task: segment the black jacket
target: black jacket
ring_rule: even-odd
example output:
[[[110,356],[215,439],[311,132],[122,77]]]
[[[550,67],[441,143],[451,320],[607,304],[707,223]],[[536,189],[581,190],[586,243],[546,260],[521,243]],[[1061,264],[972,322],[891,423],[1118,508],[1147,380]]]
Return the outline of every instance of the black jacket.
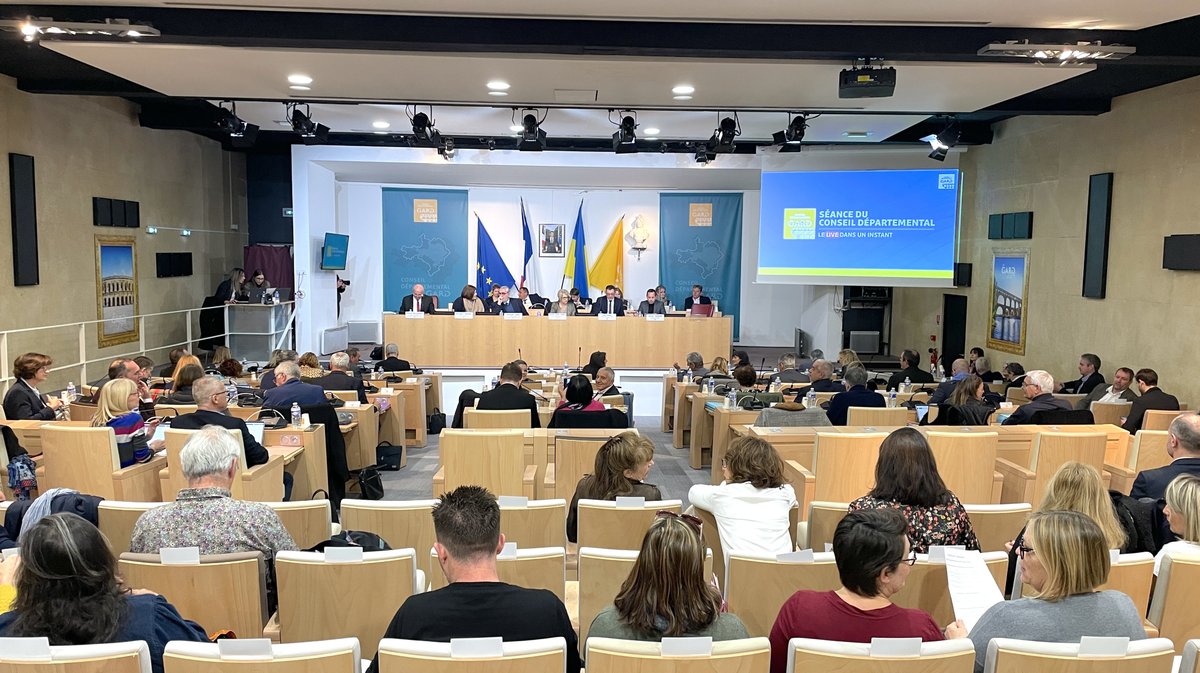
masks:
[[[216,425],[224,428],[240,430],[248,467],[264,464],[269,461],[269,454],[265,448],[255,440],[249,431],[245,421],[238,417],[222,414],[214,411],[199,410],[195,412],[181,415],[171,420],[170,427],[175,429],[198,430],[207,425]]]
[[[358,395],[358,401],[364,404],[369,402],[365,390],[365,385],[362,380],[355,377],[345,372],[337,371],[333,371],[326,375],[313,381],[313,383],[328,391],[356,391]]]
[[[415,309],[421,312],[428,313],[434,313],[435,309],[432,297],[428,295],[424,295],[421,299],[419,308]],[[399,312],[402,314],[414,310],[414,303],[415,298],[411,293],[403,298]]]
[[[1105,383],[1104,376],[1098,372],[1095,372],[1086,378],[1086,380],[1082,378],[1063,383],[1063,392],[1070,394],[1088,394],[1097,386]]]
[[[698,300],[695,300],[689,295],[685,300],[683,309],[686,311],[690,311],[694,304],[708,305],[712,303],[710,298],[702,295]]]
[[[912,366],[893,373],[888,379],[887,386],[887,390],[899,390],[899,386],[904,382],[906,378],[913,384],[926,383],[933,383],[933,376],[929,373],[915,366]]]
[[[98,504],[105,498],[79,493],[64,493],[54,497],[51,503],[51,514],[70,512],[82,517],[94,525],[98,525]],[[10,503],[4,515],[3,525],[0,529],[0,549],[14,548],[18,546],[17,541],[26,511],[33,504],[32,500],[18,500]]]
[[[1133,401],[1125,423],[1122,427],[1132,435],[1141,429],[1146,410],[1179,410],[1179,403],[1176,397],[1168,394],[1156,386],[1148,390]]]
[[[42,420],[51,421],[55,419],[55,411],[44,403],[39,395],[23,380],[18,380],[9,390],[3,399],[3,407],[5,415],[8,420]]]
[[[842,392],[847,390],[841,382],[834,381],[831,379],[819,379],[804,387],[799,390],[799,396],[802,397],[807,395],[811,391],[819,393],[830,392]]]
[[[1016,409],[1008,418],[1003,421],[1003,425],[1032,424],[1034,414],[1041,411],[1070,411],[1074,409],[1068,401],[1056,398],[1051,393],[1042,393]]]
[[[406,360],[400,359],[394,356],[390,356],[376,363],[375,369],[378,371],[392,372],[397,371],[410,371],[414,369],[412,365]]]
[[[526,409],[530,410],[532,428],[540,428],[540,420],[537,407],[537,402],[533,395],[517,386],[505,383],[498,386],[494,389],[481,394],[476,408],[482,410],[501,410]]]
[[[1193,474],[1200,475],[1200,458],[1178,458],[1168,465],[1158,468],[1143,471],[1137,475],[1131,489],[1130,496],[1134,498],[1151,498],[1156,500],[1164,498],[1167,485],[1176,477],[1183,474]]]

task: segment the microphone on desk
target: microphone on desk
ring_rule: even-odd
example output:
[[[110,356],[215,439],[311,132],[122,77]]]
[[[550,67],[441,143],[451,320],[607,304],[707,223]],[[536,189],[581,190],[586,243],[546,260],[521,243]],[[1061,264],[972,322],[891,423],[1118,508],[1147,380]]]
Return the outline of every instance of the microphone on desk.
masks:
[[[518,345],[517,351],[518,349],[518,359],[523,361],[523,357],[522,354],[521,349]]]
[[[760,373],[758,377],[761,380],[765,379],[767,373],[765,369],[765,363],[766,357],[763,357],[760,364]]]
[[[581,345],[578,349],[577,360],[577,371],[582,369],[581,359],[582,361],[582,348]]]

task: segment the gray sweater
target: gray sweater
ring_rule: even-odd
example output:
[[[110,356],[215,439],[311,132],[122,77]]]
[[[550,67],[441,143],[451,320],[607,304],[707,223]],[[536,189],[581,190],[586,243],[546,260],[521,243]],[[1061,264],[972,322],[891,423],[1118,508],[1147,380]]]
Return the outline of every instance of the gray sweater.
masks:
[[[642,641],[661,641],[662,634],[649,635],[638,632],[622,622],[614,606],[610,605],[599,613],[590,626],[587,638],[600,637]],[[697,632],[682,634],[687,637],[704,637],[711,636],[714,641],[741,639],[750,637],[739,617],[729,613],[723,613],[708,627]],[[586,654],[586,641],[582,649]]]
[[[976,650],[975,673],[983,672],[989,642],[994,638],[1006,638],[1045,642],[1078,643],[1083,636],[1118,637],[1128,636],[1132,640],[1146,639],[1142,620],[1131,599],[1123,593],[1108,590],[1077,595],[1055,602],[1032,598],[1027,598],[997,603],[987,610],[969,634]]]

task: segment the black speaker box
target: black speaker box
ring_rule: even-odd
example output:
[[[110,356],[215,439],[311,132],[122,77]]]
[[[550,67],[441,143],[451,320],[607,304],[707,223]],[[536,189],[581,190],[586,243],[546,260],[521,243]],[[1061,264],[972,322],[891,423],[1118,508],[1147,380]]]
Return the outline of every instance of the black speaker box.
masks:
[[[1090,176],[1086,221],[1082,292],[1083,297],[1104,299],[1106,295],[1110,224],[1114,173],[1104,173]]]
[[[1192,234],[1188,235],[1173,235],[1164,237],[1163,252],[1163,268],[1171,270],[1200,270],[1200,235]]]
[[[954,287],[970,287],[972,280],[972,273],[973,265],[970,263],[956,263],[954,266]]]
[[[14,282],[15,286],[30,286],[39,284],[38,238],[37,229],[34,157],[10,152],[9,157],[11,221]]]

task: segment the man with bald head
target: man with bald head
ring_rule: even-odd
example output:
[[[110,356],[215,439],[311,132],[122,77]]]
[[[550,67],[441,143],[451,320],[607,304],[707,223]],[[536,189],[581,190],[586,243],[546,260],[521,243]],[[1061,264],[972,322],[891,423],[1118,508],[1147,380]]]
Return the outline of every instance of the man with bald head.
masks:
[[[931,406],[940,404],[949,400],[958,382],[964,378],[969,374],[969,364],[967,360],[963,358],[958,358],[952,362],[952,375],[949,380],[941,382],[930,397],[928,404]]]
[[[432,297],[425,295],[425,289],[423,285],[419,283],[413,285],[412,294],[404,296],[399,312],[402,314],[412,312],[434,313],[435,309]]]
[[[1134,498],[1151,498],[1156,500],[1163,498],[1168,484],[1176,477],[1183,474],[1193,474],[1200,475],[1200,416],[1196,413],[1186,413],[1175,418],[1169,426],[1166,451],[1173,461],[1165,466],[1140,472],[1135,479],[1130,494]]]
[[[800,389],[797,400],[802,400],[810,391],[819,393],[826,392],[841,392],[846,389],[843,384],[833,381],[833,365],[830,361],[820,358],[813,361],[809,373],[811,384]]]
[[[151,398],[148,387],[140,377],[141,366],[133,360],[125,358],[117,358],[110,363],[106,379],[100,382],[94,393],[92,403],[98,403],[103,387],[109,381],[121,378],[126,378],[138,385],[139,399],[146,400]]]

